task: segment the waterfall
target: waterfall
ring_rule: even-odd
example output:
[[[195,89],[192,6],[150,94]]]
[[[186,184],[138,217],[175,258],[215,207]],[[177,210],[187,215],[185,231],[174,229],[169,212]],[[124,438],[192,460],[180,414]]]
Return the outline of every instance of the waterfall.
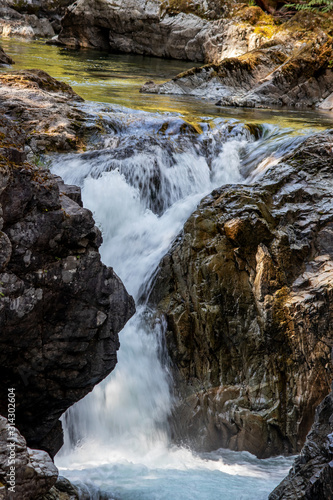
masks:
[[[223,184],[244,182],[265,158],[270,157],[273,164],[297,140],[273,126],[260,129],[258,138],[242,123],[217,119],[211,127],[203,121],[200,133],[177,116],[169,116],[115,111],[108,114],[112,130],[101,148],[81,154],[73,154],[55,158],[52,169],[68,183],[81,186],[84,205],[91,210],[103,235],[102,260],[113,267],[137,302],[137,312],[120,334],[120,348],[116,370],[85,398],[67,411],[63,419],[65,444],[57,458],[57,465],[70,477],[86,482],[88,476],[95,481],[88,487],[91,498],[99,498],[95,490],[97,484],[109,494],[106,498],[139,499],[171,498],[170,493],[157,495],[146,492],[146,483],[152,484],[157,477],[161,483],[157,491],[168,491],[171,484],[161,471],[203,470],[224,472],[231,476],[238,474],[251,479],[271,474],[242,455],[244,463],[234,463],[232,452],[223,461],[220,456],[200,457],[192,454],[189,450],[172,447],[169,441],[167,421],[172,405],[171,379],[167,363],[162,363],[164,324],[152,320],[152,312],[141,300],[160,261],[201,199],[215,188]],[[186,498],[184,492],[171,496],[176,499],[197,498],[212,500],[219,497],[219,490],[214,484],[211,496],[192,496],[191,487],[192,476],[187,485],[190,496]]]

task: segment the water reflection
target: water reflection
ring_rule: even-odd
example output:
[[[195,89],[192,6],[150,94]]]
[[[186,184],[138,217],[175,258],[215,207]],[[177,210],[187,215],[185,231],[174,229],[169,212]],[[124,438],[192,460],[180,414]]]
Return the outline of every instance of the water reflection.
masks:
[[[55,77],[71,85],[77,93],[87,100],[110,103],[136,109],[154,112],[177,112],[186,117],[190,122],[200,121],[204,117],[209,119],[215,117],[234,118],[249,122],[263,122],[277,125],[282,128],[290,127],[295,129],[320,130],[332,127],[333,121],[333,113],[324,112],[272,109],[266,110],[235,108],[222,108],[215,106],[215,102],[184,96],[145,95],[139,93],[140,87],[148,80],[153,80],[158,84],[192,67],[194,63],[175,60],[169,60],[137,55],[119,54],[112,54],[101,51],[84,49],[78,50],[45,45],[43,40],[28,41],[20,39],[1,38],[0,42],[4,49],[15,61],[14,69],[38,68],[46,71]],[[8,67],[0,70],[7,71]]]

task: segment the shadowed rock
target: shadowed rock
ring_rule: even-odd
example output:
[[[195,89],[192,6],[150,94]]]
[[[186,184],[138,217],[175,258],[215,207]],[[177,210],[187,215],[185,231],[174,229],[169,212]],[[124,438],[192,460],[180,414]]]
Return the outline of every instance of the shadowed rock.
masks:
[[[14,62],[12,58],[6,54],[4,50],[0,47],[0,65],[14,64]]]
[[[297,457],[289,474],[271,494],[268,500],[293,500],[297,498],[299,500],[329,500],[333,498],[333,393],[330,393],[319,406],[316,411],[314,423],[299,457]]]

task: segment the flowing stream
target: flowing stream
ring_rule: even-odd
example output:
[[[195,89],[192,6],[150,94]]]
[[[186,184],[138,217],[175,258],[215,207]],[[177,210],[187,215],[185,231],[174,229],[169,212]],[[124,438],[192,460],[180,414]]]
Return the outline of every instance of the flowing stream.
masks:
[[[151,322],[152,312],[144,300],[159,262],[201,199],[216,187],[231,183],[250,183],[258,180],[265,170],[298,144],[312,131],[326,128],[331,118],[324,115],[230,110],[223,110],[195,100],[155,96],[140,96],[137,89],[147,79],[169,78],[186,67],[185,63],[84,52],[73,52],[51,46],[52,57],[46,57],[39,42],[2,41],[5,50],[16,59],[18,67],[38,67],[73,85],[78,92],[91,101],[79,105],[102,118],[109,126],[102,143],[82,154],[56,155],[52,161],[52,170],[70,184],[81,186],[84,205],[93,211],[96,222],[103,232],[102,260],[113,267],[136,300],[137,312],[120,334],[120,347],[116,369],[84,399],[69,409],[63,417],[65,444],[55,460],[62,474],[75,483],[84,499],[155,500],[263,500],[285,475],[293,459],[281,457],[259,460],[250,454],[219,450],[210,453],[197,454],[188,449],[174,446],[169,440],[168,419],[172,405],[172,380],[163,346],[163,323]],[[25,57],[20,59],[23,50]]]
[[[272,125],[249,126],[238,121],[218,118],[210,122],[197,122],[197,130],[177,115],[164,115],[104,107],[100,112],[113,131],[106,139],[102,149],[55,158],[52,169],[67,182],[82,187],[84,205],[90,208],[103,232],[102,260],[113,267],[139,305],[137,313],[120,334],[121,345],[118,364],[114,372],[88,396],[69,410],[64,418],[65,446],[57,458],[57,464],[65,475],[75,481],[83,481],[92,498],[99,498],[98,489],[106,494],[106,498],[149,500],[157,499],[198,500],[236,499],[264,499],[286,472],[291,459],[279,458],[260,461],[246,453],[234,453],[221,450],[205,455],[193,454],[189,449],[173,447],[169,441],[167,420],[172,406],[171,381],[167,363],[161,362],[163,324],[151,325],[151,312],[140,299],[146,292],[155,269],[201,198],[222,184],[248,182],[260,176],[265,169],[304,138]]]

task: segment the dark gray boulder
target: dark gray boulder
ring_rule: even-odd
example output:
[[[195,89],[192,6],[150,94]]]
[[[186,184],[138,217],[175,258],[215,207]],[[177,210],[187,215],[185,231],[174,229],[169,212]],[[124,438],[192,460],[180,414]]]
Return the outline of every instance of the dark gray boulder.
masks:
[[[269,496],[269,500],[293,500],[297,498],[299,500],[333,500],[333,391],[321,402],[316,411],[314,423],[308,435],[304,446],[300,454],[296,459],[293,466],[288,475]]]

